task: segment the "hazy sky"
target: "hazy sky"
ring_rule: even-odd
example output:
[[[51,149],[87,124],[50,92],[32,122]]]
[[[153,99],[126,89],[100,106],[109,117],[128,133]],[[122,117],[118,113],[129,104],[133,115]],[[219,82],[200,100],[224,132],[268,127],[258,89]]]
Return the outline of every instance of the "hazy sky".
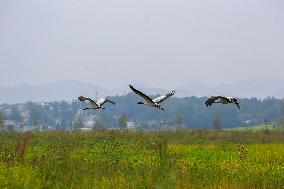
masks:
[[[190,81],[198,81],[210,83],[225,83],[251,77],[270,77],[284,80],[284,0],[100,0],[0,0],[0,85],[8,86],[25,83],[32,84],[41,84],[58,80],[77,80],[112,87],[136,81],[140,81],[151,86],[176,87]]]

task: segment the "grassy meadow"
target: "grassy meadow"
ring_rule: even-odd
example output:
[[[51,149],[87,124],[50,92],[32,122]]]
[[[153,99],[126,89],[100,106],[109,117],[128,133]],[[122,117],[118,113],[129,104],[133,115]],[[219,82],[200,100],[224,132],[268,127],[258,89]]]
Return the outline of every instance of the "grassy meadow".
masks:
[[[71,133],[65,132],[9,133],[0,133],[0,188],[134,188],[263,188],[284,188],[284,130],[268,131],[217,131],[195,130],[197,131],[159,132],[75,132]]]

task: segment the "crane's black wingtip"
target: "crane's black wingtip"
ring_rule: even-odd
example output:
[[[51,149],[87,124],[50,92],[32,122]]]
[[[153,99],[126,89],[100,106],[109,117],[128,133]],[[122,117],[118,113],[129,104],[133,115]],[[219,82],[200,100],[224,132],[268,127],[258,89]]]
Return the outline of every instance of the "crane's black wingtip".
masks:
[[[236,103],[236,104],[238,108],[239,110],[240,108],[240,107],[239,103]]]
[[[128,86],[133,90],[135,90],[135,88],[131,85]]]

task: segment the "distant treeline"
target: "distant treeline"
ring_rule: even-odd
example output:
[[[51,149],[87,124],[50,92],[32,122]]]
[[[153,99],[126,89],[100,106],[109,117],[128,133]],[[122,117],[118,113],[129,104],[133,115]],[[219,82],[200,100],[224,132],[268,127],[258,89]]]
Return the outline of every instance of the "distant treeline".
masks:
[[[151,108],[136,103],[142,100],[132,93],[125,96],[108,97],[112,100],[116,102],[115,106],[111,105],[107,105],[105,110],[91,111],[93,110],[84,111],[80,111],[81,108],[88,107],[88,103],[83,103],[76,100],[69,103],[64,101],[60,102],[37,103],[31,102],[11,105],[5,104],[0,105],[4,109],[10,111],[4,111],[4,119],[8,119],[13,120],[19,123],[23,121],[23,112],[29,115],[26,121],[30,124],[38,123],[49,126],[55,126],[61,129],[70,128],[78,116],[85,117],[93,115],[99,117],[110,127],[116,127],[118,118],[124,114],[130,122],[132,121],[146,128],[149,123],[162,123],[175,124],[178,122],[189,128],[211,128],[213,120],[217,117],[220,121],[221,127],[226,128],[238,127],[240,126],[275,122],[282,118],[284,113],[284,101],[279,99],[272,98],[260,99],[255,98],[245,99],[240,99],[240,111],[234,104],[225,105],[215,104],[208,109],[204,103],[207,99],[206,97],[193,97],[179,98],[171,97],[161,105],[165,109],[165,113],[155,108]]]

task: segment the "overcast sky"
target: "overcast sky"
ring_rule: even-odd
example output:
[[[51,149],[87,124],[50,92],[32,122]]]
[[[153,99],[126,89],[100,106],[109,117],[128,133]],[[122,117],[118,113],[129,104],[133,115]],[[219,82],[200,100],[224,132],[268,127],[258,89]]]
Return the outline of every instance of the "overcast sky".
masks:
[[[20,84],[40,84],[60,80],[77,80],[101,85],[109,88],[133,82],[140,81],[151,86],[170,87],[175,87],[191,81],[198,81],[217,84],[231,82],[252,77],[270,77],[284,80],[284,0],[100,0],[0,0],[0,85],[9,86]]]

